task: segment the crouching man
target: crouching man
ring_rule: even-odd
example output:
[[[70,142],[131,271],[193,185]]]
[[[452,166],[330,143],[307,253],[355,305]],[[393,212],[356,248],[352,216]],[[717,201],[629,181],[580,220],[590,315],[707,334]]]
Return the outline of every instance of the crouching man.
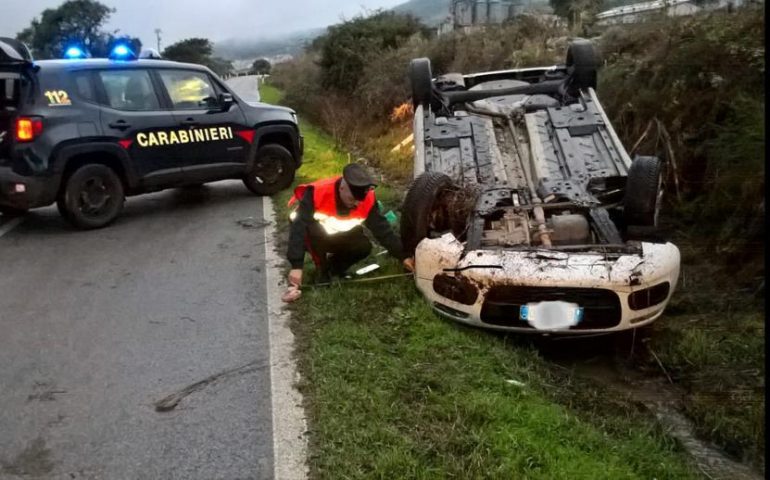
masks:
[[[288,281],[291,290],[297,291],[302,282],[305,250],[311,254],[318,273],[316,277],[319,283],[329,282],[333,276],[341,277],[347,274],[347,269],[370,254],[372,246],[363,231],[364,226],[369,229],[373,236],[393,256],[401,260],[406,270],[413,271],[415,259],[405,256],[401,242],[378,207],[374,191],[376,184],[364,167],[358,164],[348,164],[340,175],[297,186],[288,206],[295,208],[290,216],[291,222],[287,257],[291,265]],[[285,301],[297,299],[287,293]]]

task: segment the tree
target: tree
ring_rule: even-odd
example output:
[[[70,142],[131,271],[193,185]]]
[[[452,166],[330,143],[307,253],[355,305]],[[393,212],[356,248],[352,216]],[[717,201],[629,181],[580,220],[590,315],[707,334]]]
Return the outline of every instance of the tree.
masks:
[[[218,75],[222,76],[231,74],[234,69],[233,65],[231,61],[220,57],[214,57],[212,56],[205,60],[202,64],[205,65],[213,71]]]
[[[136,38],[124,35],[117,36],[118,30],[110,33],[102,30],[103,25],[115,10],[95,0],[70,0],[55,8],[44,9],[39,19],[34,17],[29,26],[17,34],[17,39],[28,45],[36,58],[60,58],[65,50],[72,45],[78,45],[95,57],[106,57],[111,47],[118,39],[127,40],[135,49],[137,54],[142,43]]]
[[[190,63],[203,64],[206,60],[210,58],[213,50],[213,45],[208,39],[202,38],[188,38],[175,43],[165,48],[161,55],[165,58],[176,61]]]
[[[321,56],[319,64],[322,70],[322,83],[325,88],[335,88],[342,91],[353,91],[358,85],[365,67],[370,59],[386,50],[399,48],[406,40],[416,34],[428,37],[430,30],[412,15],[379,11],[368,17],[359,17],[343,23],[329,27],[327,33],[314,41],[313,47],[320,49]]]
[[[256,74],[260,75],[269,74],[271,70],[271,64],[267,59],[263,58],[259,58],[254,61],[251,67],[250,74]]]
[[[181,62],[199,64],[206,66],[219,75],[225,75],[232,72],[233,66],[230,60],[212,56],[213,46],[210,40],[203,38],[190,38],[182,40],[171,45],[162,51],[162,56],[167,59]]]

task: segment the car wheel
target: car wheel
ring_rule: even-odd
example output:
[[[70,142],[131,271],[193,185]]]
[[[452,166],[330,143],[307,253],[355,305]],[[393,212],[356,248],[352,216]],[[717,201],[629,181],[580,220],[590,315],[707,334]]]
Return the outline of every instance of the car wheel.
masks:
[[[411,85],[413,102],[415,106],[422,104],[427,105],[431,103],[433,90],[431,64],[429,58],[417,58],[410,61],[409,76]]]
[[[657,227],[659,213],[661,208],[663,193],[662,183],[663,179],[663,172],[662,163],[659,158],[652,156],[637,156],[632,163],[628,173],[624,199],[624,214],[625,222],[628,228],[637,227]]]
[[[402,207],[402,211],[400,231],[404,251],[409,255],[413,254],[418,243],[424,238],[430,237],[435,233],[446,231],[451,228],[451,223],[444,200],[445,194],[454,191],[452,179],[444,174],[436,172],[426,172],[416,178],[410,187],[408,191]]]
[[[114,170],[107,166],[99,164],[90,164],[81,167],[72,173],[67,179],[63,189],[57,200],[57,207],[62,216],[76,227],[83,229],[92,229],[104,227],[114,221],[120,213],[123,207],[125,199],[123,184]]]
[[[250,171],[243,180],[247,188],[252,192],[258,195],[272,195],[288,187],[294,179],[295,174],[294,159],[291,153],[283,146],[276,144],[270,144],[260,147]]]
[[[589,40],[583,39],[575,39],[568,47],[566,62],[567,71],[570,76],[569,90],[571,95],[577,96],[579,90],[590,88],[597,89],[597,71],[599,64],[597,55],[594,46]]]
[[[28,210],[5,206],[0,206],[0,215],[8,217],[17,217],[22,216],[27,213]]]

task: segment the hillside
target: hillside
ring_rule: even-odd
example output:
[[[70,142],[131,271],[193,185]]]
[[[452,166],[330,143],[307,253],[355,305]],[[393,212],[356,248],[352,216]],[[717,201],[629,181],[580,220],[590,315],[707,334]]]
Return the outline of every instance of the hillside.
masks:
[[[218,56],[232,60],[252,60],[259,57],[273,57],[285,55],[294,56],[302,52],[305,46],[325,31],[325,27],[265,38],[235,38],[215,43],[214,48],[214,54]]]

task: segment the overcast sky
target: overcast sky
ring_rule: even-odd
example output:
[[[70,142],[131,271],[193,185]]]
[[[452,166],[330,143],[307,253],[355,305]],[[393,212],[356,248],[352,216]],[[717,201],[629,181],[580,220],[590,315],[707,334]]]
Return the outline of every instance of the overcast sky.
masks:
[[[99,0],[104,4],[117,9],[106,25],[107,30],[119,29],[121,33],[139,37],[144,46],[156,47],[155,28],[161,28],[161,49],[184,38],[197,37],[207,38],[215,42],[232,38],[255,38],[266,37],[338,23],[343,18],[349,19],[365,11],[391,7],[405,2],[405,0],[147,0]],[[13,37],[26,26],[46,8],[54,8],[62,4],[65,0],[0,0],[0,35]]]

